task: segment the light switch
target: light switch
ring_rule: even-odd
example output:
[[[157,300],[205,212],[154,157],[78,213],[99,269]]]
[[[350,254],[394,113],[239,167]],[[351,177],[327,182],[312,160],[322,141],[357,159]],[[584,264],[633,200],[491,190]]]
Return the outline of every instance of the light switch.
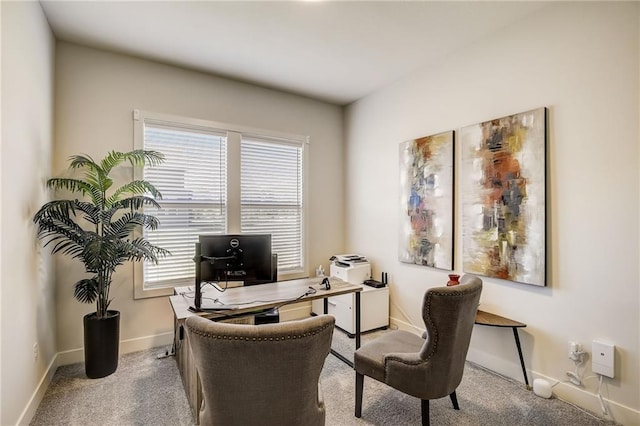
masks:
[[[592,343],[592,372],[600,374],[612,378],[614,377],[614,355],[615,345],[607,342],[593,340]]]

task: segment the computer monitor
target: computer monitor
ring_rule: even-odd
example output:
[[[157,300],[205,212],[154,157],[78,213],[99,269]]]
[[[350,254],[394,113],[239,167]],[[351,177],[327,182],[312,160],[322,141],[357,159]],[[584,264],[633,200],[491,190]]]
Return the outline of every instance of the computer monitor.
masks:
[[[276,274],[277,268],[273,259],[271,248],[271,234],[239,234],[235,235],[219,234],[199,235],[199,241],[196,245],[196,289],[194,304],[197,311],[201,306],[201,283],[206,282],[220,283],[225,282],[242,282],[244,286],[268,283],[276,281]]]

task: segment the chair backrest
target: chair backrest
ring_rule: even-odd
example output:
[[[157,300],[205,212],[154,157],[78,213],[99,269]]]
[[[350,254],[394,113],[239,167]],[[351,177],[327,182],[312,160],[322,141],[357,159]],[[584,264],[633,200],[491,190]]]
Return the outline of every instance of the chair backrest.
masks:
[[[329,353],[335,320],[332,316],[324,315],[302,320],[256,326],[220,323],[193,316],[186,319],[186,329],[201,383],[204,403],[200,415],[201,424],[238,425],[323,425],[325,418],[324,407],[318,397],[319,378],[325,359]]]
[[[429,380],[432,391],[436,382],[442,390],[440,397],[448,395],[456,389],[462,378],[468,348],[482,289],[482,280],[474,275],[467,274],[462,277],[459,285],[448,287],[438,287],[429,289],[425,294],[423,304],[423,318],[426,328],[426,340],[419,354],[420,358],[424,360],[429,359],[429,370],[438,376],[434,382],[434,377]]]

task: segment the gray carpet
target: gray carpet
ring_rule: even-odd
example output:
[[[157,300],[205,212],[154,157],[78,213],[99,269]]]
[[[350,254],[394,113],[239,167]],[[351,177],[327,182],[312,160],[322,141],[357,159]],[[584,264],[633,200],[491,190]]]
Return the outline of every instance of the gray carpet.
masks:
[[[118,368],[114,374],[100,379],[88,379],[85,374],[83,363],[59,367],[30,425],[72,425],[76,426],[93,425],[117,426],[132,425],[194,425],[175,360],[171,357],[158,360],[158,356],[163,350],[157,349],[126,354],[120,357]]]
[[[46,425],[194,425],[174,358],[158,359],[164,348],[122,355],[115,374],[102,379],[88,379],[84,374],[84,364],[59,367],[31,424],[35,426]],[[460,411],[453,410],[449,397],[430,402],[432,424],[436,426],[527,425],[613,425],[557,399],[543,399],[526,390],[522,384],[491,373],[468,362],[462,382],[457,391]],[[354,390],[355,372],[331,354],[325,363],[321,378],[326,410],[326,424],[334,426],[353,425],[420,425],[420,403],[418,399],[405,395],[371,379],[365,378],[362,419],[354,418]],[[353,352],[353,341],[337,330],[334,334],[334,348],[345,354]],[[373,338],[377,333],[363,335],[363,341]]]

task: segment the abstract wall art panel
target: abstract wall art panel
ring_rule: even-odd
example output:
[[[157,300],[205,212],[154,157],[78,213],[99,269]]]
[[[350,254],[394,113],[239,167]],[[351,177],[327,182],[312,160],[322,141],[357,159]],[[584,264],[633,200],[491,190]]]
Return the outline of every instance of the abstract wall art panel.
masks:
[[[454,131],[450,131],[407,141],[400,144],[400,180],[401,184],[399,260],[403,262],[451,270],[453,266],[453,172],[454,150]]]
[[[465,127],[460,132],[461,165],[459,179],[462,214],[463,271],[471,273],[540,286],[546,286],[546,107]]]

